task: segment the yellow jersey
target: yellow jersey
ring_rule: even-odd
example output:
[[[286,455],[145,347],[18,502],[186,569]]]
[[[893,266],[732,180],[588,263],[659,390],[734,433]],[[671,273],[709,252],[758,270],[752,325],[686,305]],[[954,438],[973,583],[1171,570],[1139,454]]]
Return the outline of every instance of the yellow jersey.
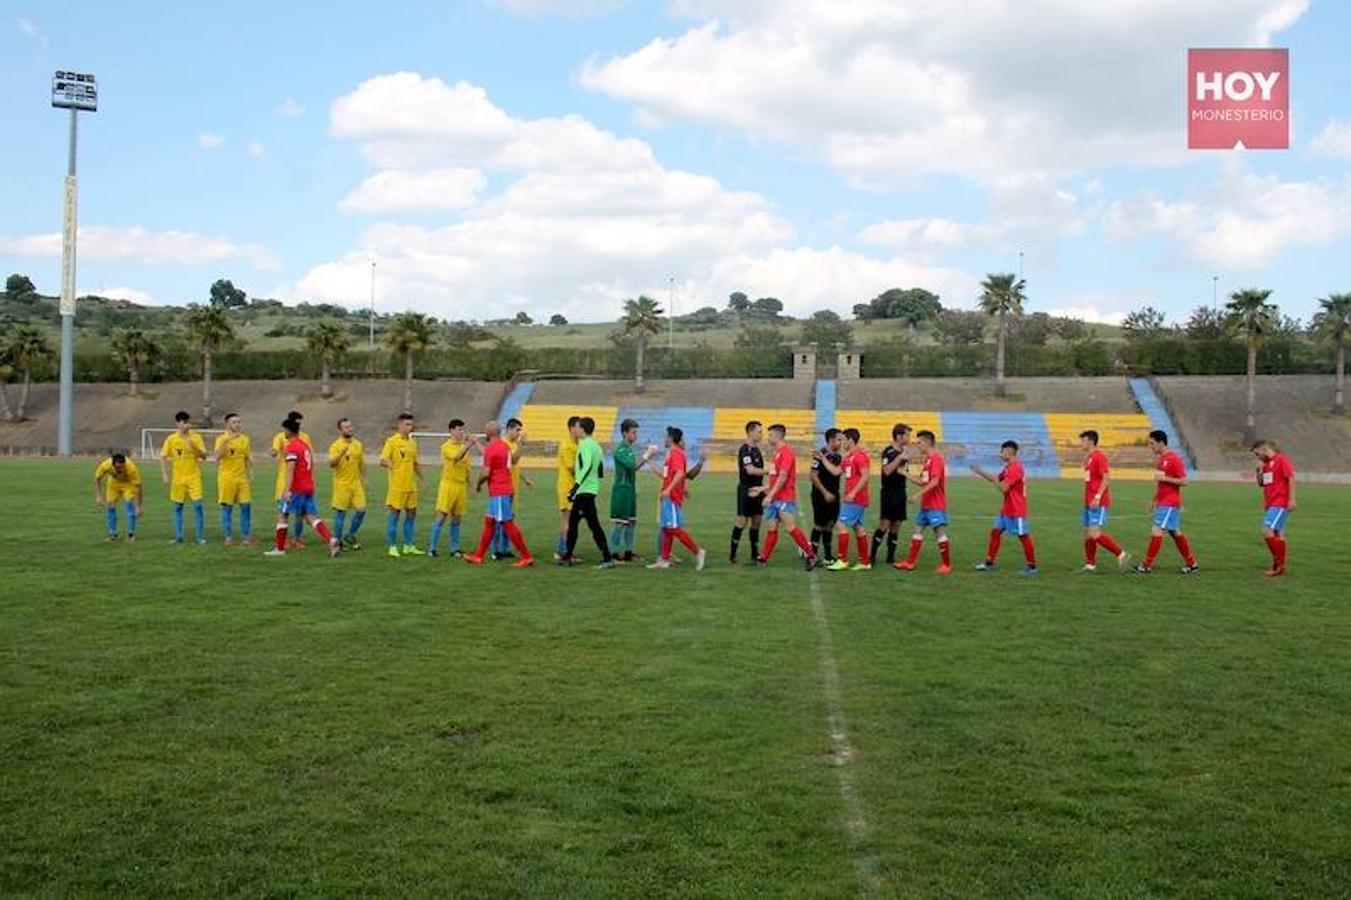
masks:
[[[382,449],[380,459],[389,462],[388,474],[390,493],[413,493],[417,491],[417,486],[415,466],[418,456],[417,444],[414,439],[395,433],[386,440]]]
[[[471,474],[471,466],[470,457],[467,452],[461,457],[466,445],[452,440],[447,440],[441,446],[442,470],[440,484],[467,485]]]
[[[200,434],[190,430],[185,437],[176,431],[165,439],[161,449],[161,457],[172,461],[172,479],[176,484],[196,480],[201,476],[200,458],[206,454],[205,446]]]
[[[364,447],[359,439],[338,437],[330,446],[328,452],[330,462],[335,461],[346,448],[347,454],[334,469],[334,481],[334,486],[353,487],[361,485],[361,475]]]
[[[232,438],[229,434],[222,434],[216,437],[214,448],[217,452],[224,446],[228,447],[219,462],[219,479],[245,480],[247,476],[247,469],[251,452],[251,442],[248,436],[242,433]]]
[[[520,489],[521,470],[518,464],[516,457],[518,450],[518,442],[504,439],[504,443],[507,445],[511,459],[510,464],[510,469],[513,482],[513,489],[515,494],[519,495]]]
[[[126,460],[123,472],[119,475],[113,465],[112,459],[108,458],[102,461],[96,468],[94,475],[95,479],[109,478],[110,484],[120,487],[136,487],[142,484],[138,468],[131,459]]]
[[[284,431],[278,431],[271,442],[271,451],[278,461],[278,466],[274,489],[275,498],[280,499],[286,488],[286,471],[284,449],[288,439]],[[298,437],[313,451],[313,444],[309,435],[302,430]]]
[[[575,483],[575,467],[577,455],[577,443],[569,437],[560,442],[556,457],[558,470],[557,485],[557,493],[560,499],[565,498]]]

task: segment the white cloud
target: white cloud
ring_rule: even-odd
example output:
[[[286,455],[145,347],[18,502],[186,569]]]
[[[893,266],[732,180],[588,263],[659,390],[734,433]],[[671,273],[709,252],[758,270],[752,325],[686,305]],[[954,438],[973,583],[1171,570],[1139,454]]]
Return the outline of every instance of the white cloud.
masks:
[[[217,149],[225,143],[226,139],[224,136],[217,133],[204,131],[198,133],[197,140],[199,148],[206,150],[212,150]]]
[[[1102,224],[1107,236],[1120,240],[1160,237],[1168,239],[1182,260],[1219,270],[1254,271],[1268,266],[1282,253],[1290,248],[1324,246],[1351,232],[1351,181],[1329,182],[1284,182],[1277,177],[1251,174],[1231,166],[1217,181],[1188,199],[1170,200],[1151,192],[1109,205]]]
[[[126,300],[141,305],[156,305],[158,301],[151,294],[135,288],[123,286],[110,286],[81,289],[77,292],[79,296],[97,296],[112,299]]]
[[[1337,159],[1351,161],[1351,123],[1333,119],[1329,121],[1318,135],[1311,142],[1310,147],[1315,153]]]
[[[498,5],[507,11],[515,14],[541,16],[560,16],[570,18],[587,18],[609,14],[627,5],[627,0],[494,0]]]
[[[154,231],[138,226],[123,228],[93,226],[80,228],[77,240],[79,257],[83,260],[139,264],[153,266],[193,266],[242,260],[257,269],[273,269],[278,267],[278,260],[268,249],[256,244],[238,244],[223,238],[176,230]],[[60,233],[46,233],[14,238],[0,237],[0,252],[26,257],[60,257],[62,239]]]
[[[1127,297],[1108,294],[1085,294],[1061,298],[1055,307],[1045,310],[1049,315],[1077,319],[1087,322],[1106,324],[1119,325],[1129,311],[1147,304],[1148,300],[1142,300],[1138,297]]]
[[[378,259],[378,295],[395,307],[412,306],[451,318],[483,318],[504,307],[592,320],[613,318],[623,298],[645,290],[663,297],[670,277],[676,277],[688,302],[715,302],[734,290],[781,296],[790,311],[805,312],[828,304],[846,312],[855,301],[896,284],[921,284],[943,291],[968,288],[973,282],[954,272],[898,260],[878,260],[837,248],[817,250],[793,246],[794,231],[761,194],[730,189],[712,177],[663,167],[645,142],[616,136],[577,116],[518,119],[499,109],[478,86],[400,73],[372,78],[332,104],[331,132],[358,141],[361,155],[377,170],[340,204],[345,211],[388,213],[404,211],[456,211],[449,223],[435,225],[386,222],[367,227],[353,249],[338,259],[315,266],[282,295],[365,304],[371,258]],[[500,182],[502,187],[485,195],[486,186]]]
[[[264,146],[259,140],[253,139],[248,142],[247,147],[247,151],[250,157],[256,161],[260,161],[264,159],[266,155],[266,150]]]
[[[294,99],[289,97],[276,107],[276,114],[285,118],[298,118],[303,116],[305,112],[305,107]]]
[[[480,170],[469,168],[451,168],[416,172],[399,169],[383,170],[369,177],[340,203],[340,209],[346,213],[377,214],[410,211],[452,210],[464,209],[474,204],[478,194],[486,184],[486,178]]]
[[[679,0],[672,11],[702,22],[675,38],[659,38],[624,56],[586,63],[579,78],[584,86],[637,104],[643,122],[695,121],[807,147],[848,177],[864,183],[883,183],[927,173],[948,173],[987,179],[1015,173],[1067,173],[1107,164],[1173,163],[1184,159],[1184,138],[1179,111],[1186,46],[1263,44],[1302,15],[1308,0],[1132,0],[1128,3],[1088,3],[1081,0],[1044,0],[1033,8],[1015,0],[984,0],[975,4],[877,2],[873,0]]]

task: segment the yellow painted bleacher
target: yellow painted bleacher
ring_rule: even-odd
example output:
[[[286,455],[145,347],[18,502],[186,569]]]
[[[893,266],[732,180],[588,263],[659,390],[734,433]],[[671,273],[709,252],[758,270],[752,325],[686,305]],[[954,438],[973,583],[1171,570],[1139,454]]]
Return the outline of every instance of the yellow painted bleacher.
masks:
[[[942,442],[941,412],[933,411],[924,412],[910,411],[837,410],[835,426],[842,429],[852,427],[860,431],[865,447],[879,448],[892,442],[892,428],[899,423],[907,424],[912,428],[911,439],[918,430],[928,430],[933,432],[938,442]]]
[[[741,442],[745,436],[745,422],[758,419],[766,429],[772,424],[781,424],[785,426],[789,440],[795,443],[814,440],[815,422],[815,411],[811,409],[791,408],[732,408],[716,408],[711,440],[718,442]]]
[[[596,421],[595,437],[607,446],[612,438],[618,411],[616,406],[570,406],[539,404],[526,404],[519,413],[528,440],[522,460],[533,467],[553,463],[558,444],[568,436],[566,420],[573,415],[592,418]]]
[[[1069,460],[1079,458],[1079,434],[1086,430],[1096,430],[1099,434],[1099,446],[1108,456],[1112,464],[1112,477],[1119,480],[1150,480],[1153,476],[1145,441],[1148,432],[1152,426],[1148,417],[1138,413],[1046,413],[1045,418],[1050,439],[1065,463],[1062,467],[1061,476],[1068,479],[1080,479],[1084,475],[1081,466],[1068,464]]]

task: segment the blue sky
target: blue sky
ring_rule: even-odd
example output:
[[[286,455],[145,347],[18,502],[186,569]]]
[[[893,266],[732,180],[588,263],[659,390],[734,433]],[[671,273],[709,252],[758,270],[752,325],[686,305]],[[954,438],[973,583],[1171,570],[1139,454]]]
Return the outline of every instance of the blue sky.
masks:
[[[375,260],[378,306],[462,318],[562,312],[575,319],[613,319],[622,298],[644,290],[664,299],[674,277],[677,309],[724,302],[730,290],[781,297],[793,313],[848,308],[891,286],[928,286],[952,306],[971,306],[981,276],[1025,264],[1031,308],[1108,319],[1149,302],[1181,319],[1212,290],[1270,286],[1286,312],[1307,318],[1321,295],[1351,288],[1344,247],[1351,236],[1351,111],[1340,35],[1351,33],[1351,5],[1323,0],[1221,0],[1112,2],[980,0],[978,13],[951,3],[856,0],[670,0],[471,0],[463,3],[182,5],[6,2],[0,25],[8,52],[0,60],[0,95],[11,124],[0,191],[0,268],[30,274],[44,291],[56,292],[67,118],[48,104],[51,71],[69,66],[99,75],[101,110],[81,119],[81,289],[169,303],[202,299],[214,278],[227,276],[254,295],[365,304]],[[1294,144],[1286,152],[1185,152],[1184,69],[1187,46],[1289,46]]]

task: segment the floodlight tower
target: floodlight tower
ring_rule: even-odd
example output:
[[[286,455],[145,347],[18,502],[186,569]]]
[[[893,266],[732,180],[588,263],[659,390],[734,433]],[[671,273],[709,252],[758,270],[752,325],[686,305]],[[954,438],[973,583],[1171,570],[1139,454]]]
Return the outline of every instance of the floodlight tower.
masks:
[[[77,219],[77,181],[76,174],[78,115],[79,111],[94,112],[97,108],[97,88],[94,74],[57,70],[52,78],[52,107],[69,109],[69,131],[68,168],[64,183],[61,289],[59,306],[61,327],[58,434],[57,455],[68,456],[72,453],[73,391],[73,361]]]

